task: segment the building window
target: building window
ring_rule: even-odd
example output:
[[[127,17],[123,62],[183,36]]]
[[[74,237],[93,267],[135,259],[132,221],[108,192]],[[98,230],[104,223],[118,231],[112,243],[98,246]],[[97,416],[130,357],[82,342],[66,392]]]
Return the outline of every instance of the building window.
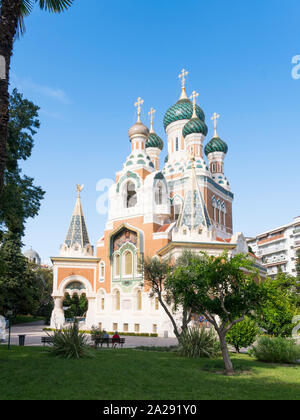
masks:
[[[114,260],[114,264],[115,276],[119,277],[120,275],[120,256],[118,253],[116,256],[115,254]]]
[[[139,324],[135,324],[134,327],[134,331],[135,333],[139,333],[140,331],[140,325]]]
[[[179,149],[179,140],[177,136],[175,142],[176,147],[176,151],[180,150]]]
[[[101,310],[104,310],[105,308],[105,298],[101,298]]]
[[[130,251],[126,251],[124,255],[124,259],[125,275],[132,275],[133,273],[133,255]]]
[[[157,334],[157,324],[153,324],[153,333],[156,334]]]
[[[118,289],[116,292],[115,290],[114,299],[114,307],[116,311],[119,311],[120,309],[120,292]]]
[[[126,323],[124,323],[123,326],[123,332],[128,332],[129,328],[129,325]]]
[[[142,310],[142,294],[141,290],[138,290],[137,293],[137,310],[140,311]]]
[[[155,310],[159,310],[159,301],[157,296],[155,299]]]
[[[158,184],[158,186],[156,192],[156,203],[157,205],[161,205],[163,201],[163,188],[161,184]]]
[[[102,322],[99,322],[98,325],[98,327],[101,331],[102,329]]]
[[[113,323],[113,330],[114,332],[118,331],[118,323]]]
[[[127,183],[126,202],[126,207],[128,208],[135,207],[135,206],[137,203],[137,194],[135,189],[135,185],[133,182],[129,182]]]
[[[104,263],[101,263],[100,266],[100,281],[104,279],[105,277],[105,268]]]

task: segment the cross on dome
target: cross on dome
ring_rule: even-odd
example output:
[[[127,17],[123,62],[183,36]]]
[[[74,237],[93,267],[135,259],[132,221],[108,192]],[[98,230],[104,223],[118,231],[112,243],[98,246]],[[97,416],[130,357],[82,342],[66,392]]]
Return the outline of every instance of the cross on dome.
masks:
[[[137,107],[137,112],[138,118],[137,122],[141,122],[140,115],[141,117],[141,107],[144,103],[144,101],[140,96],[137,100],[136,104],[135,102],[135,107]]]
[[[154,133],[153,124],[154,118],[154,114],[155,116],[156,110],[153,108],[151,108],[148,114],[150,117],[151,122],[150,133]]]
[[[187,97],[185,89],[186,77],[189,73],[189,72],[184,69],[182,69],[182,70],[178,77],[181,79],[182,86],[182,90],[180,100],[185,99],[187,99]]]
[[[198,95],[200,94],[195,91],[193,91],[191,96],[190,99],[192,99],[193,103],[193,114],[192,118],[197,118],[196,109],[196,99],[200,96]]]
[[[220,117],[220,115],[215,112],[211,118],[212,121],[214,121],[214,137],[218,137],[217,130],[217,124],[218,120]]]

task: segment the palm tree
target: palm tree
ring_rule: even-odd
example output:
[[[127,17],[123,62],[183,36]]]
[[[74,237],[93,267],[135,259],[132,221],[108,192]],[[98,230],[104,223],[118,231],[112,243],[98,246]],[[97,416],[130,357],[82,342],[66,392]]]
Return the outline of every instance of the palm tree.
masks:
[[[2,204],[2,194],[4,178],[4,172],[6,165],[6,146],[8,131],[8,123],[9,115],[8,111],[9,103],[9,96],[8,89],[11,57],[13,53],[13,46],[16,36],[23,34],[25,29],[24,22],[24,18],[30,14],[36,3],[43,10],[53,13],[60,13],[66,10],[73,4],[74,0],[0,0],[1,13],[0,14],[0,209]]]

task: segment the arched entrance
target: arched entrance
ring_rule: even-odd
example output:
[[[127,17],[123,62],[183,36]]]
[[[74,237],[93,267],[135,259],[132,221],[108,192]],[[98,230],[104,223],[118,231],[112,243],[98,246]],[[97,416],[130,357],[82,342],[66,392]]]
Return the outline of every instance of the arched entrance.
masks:
[[[83,277],[74,275],[63,280],[59,286],[57,295],[53,296],[54,300],[54,308],[51,319],[51,328],[62,328],[66,321],[69,322],[75,318],[73,317],[82,317],[86,327],[91,327],[94,323],[96,314],[95,305],[95,300],[96,296],[89,281]]]

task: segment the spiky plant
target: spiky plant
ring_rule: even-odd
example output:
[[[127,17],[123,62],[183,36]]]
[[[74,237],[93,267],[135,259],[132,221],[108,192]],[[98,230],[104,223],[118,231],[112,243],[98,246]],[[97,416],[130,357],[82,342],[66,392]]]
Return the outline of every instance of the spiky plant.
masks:
[[[57,331],[55,331],[53,335],[48,334],[52,339],[52,345],[48,350],[55,356],[69,359],[73,358],[78,359],[86,357],[92,357],[93,355],[90,349],[88,344],[88,340],[87,336],[83,333],[79,331],[78,323],[75,322],[65,329]]]
[[[220,352],[220,346],[219,341],[213,329],[207,329],[203,327],[192,327],[187,329],[181,336],[179,342],[179,353],[183,356],[190,358],[213,358],[217,356]]]

